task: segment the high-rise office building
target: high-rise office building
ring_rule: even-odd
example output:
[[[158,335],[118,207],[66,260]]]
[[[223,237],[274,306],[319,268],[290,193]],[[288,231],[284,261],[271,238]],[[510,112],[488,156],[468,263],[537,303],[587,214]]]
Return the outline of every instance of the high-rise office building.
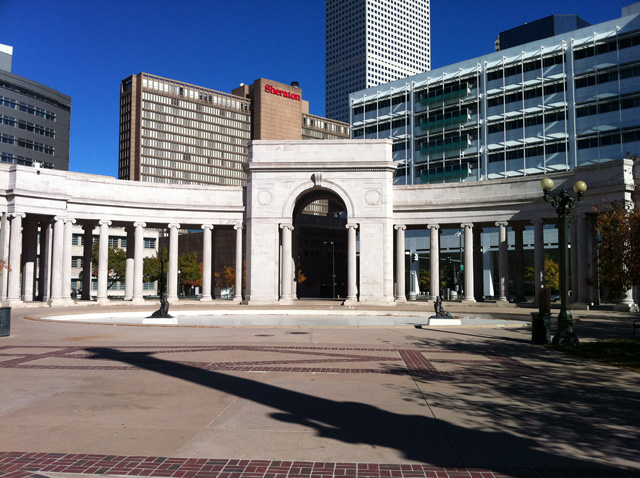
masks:
[[[349,122],[349,93],[372,87],[429,70],[431,65],[430,44],[430,0],[326,0],[326,117]]]
[[[120,117],[119,179],[166,183],[240,186],[247,182],[243,167],[248,157],[248,142],[252,139],[333,139],[349,137],[348,125],[309,114],[309,102],[302,99],[302,91],[296,81],[289,85],[261,78],[250,85],[242,84],[230,94],[143,73],[126,78],[121,84]]]
[[[534,41],[566,33],[589,26],[591,24],[577,15],[552,15],[547,17],[504,31],[499,34],[495,44],[496,51],[503,50]]]
[[[637,12],[616,19],[439,68],[432,71],[351,94],[352,137],[356,139],[393,138],[393,158],[399,164],[395,179],[396,184],[417,184],[488,180],[569,170],[582,166],[619,159],[640,150],[640,9],[627,8],[622,13]]]
[[[0,162],[31,166],[36,165],[47,168],[62,170],[69,170],[69,145],[71,98],[49,87],[15,74],[11,72],[13,48],[6,45],[0,45]]]

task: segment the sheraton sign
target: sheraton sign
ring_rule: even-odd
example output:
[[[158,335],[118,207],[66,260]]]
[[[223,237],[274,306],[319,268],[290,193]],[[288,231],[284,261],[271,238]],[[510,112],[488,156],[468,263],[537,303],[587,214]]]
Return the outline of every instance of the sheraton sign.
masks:
[[[300,95],[291,93],[286,91],[273,88],[271,85],[267,84],[266,86],[265,84],[265,92],[284,97],[299,101],[301,101],[301,97]]]

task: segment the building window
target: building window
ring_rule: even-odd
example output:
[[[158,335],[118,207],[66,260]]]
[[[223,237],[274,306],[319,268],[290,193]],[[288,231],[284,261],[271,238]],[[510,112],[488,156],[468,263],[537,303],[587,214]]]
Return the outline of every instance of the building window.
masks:
[[[144,238],[144,248],[147,249],[156,249],[156,239],[154,238]]]

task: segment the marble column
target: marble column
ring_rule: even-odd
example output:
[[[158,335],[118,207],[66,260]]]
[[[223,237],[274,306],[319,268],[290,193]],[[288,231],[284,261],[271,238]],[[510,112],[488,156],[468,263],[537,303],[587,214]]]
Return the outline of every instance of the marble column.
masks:
[[[72,246],[73,226],[76,222],[76,220],[72,218],[66,218],[64,226],[63,250],[62,285],[62,296],[66,303],[72,303],[71,294],[72,259]]]
[[[52,256],[53,234],[52,224],[50,219],[41,221],[40,258],[38,296],[42,302],[48,303],[51,295],[51,266]]]
[[[282,254],[281,277],[281,300],[287,301],[292,299],[292,238],[292,232],[294,228],[291,224],[281,224],[280,227],[282,231]]]
[[[475,302],[474,285],[473,251],[473,223],[460,224],[464,229],[464,284],[465,288],[463,302]]]
[[[97,299],[98,303],[103,304],[108,303],[108,297],[107,293],[108,287],[108,252],[109,248],[108,244],[109,232],[109,228],[111,225],[111,221],[107,220],[99,220],[99,246],[98,269],[98,284]]]
[[[430,231],[430,300],[435,300],[440,294],[440,272],[439,265],[440,261],[439,252],[439,232],[440,226],[436,224],[432,224],[427,226]]]
[[[526,226],[518,225],[512,227],[515,234],[515,248],[514,261],[515,283],[516,289],[515,302],[525,302],[524,281],[525,270],[524,265],[524,239],[523,237]]]
[[[243,257],[242,252],[243,228],[243,224],[238,224],[234,226],[236,233],[236,246],[235,250],[236,254],[235,259],[235,269],[236,273],[235,278],[235,293],[233,301],[234,302],[239,304],[242,300]]]
[[[204,224],[200,227],[203,229],[203,249],[202,256],[203,260],[202,279],[202,292],[201,301],[212,301],[212,231],[214,226],[211,224]]]
[[[8,277],[9,251],[10,229],[10,224],[9,213],[3,213],[0,225],[0,261],[2,261],[2,274],[0,274],[0,302],[3,303],[7,300]]]
[[[499,294],[498,301],[505,302],[508,300],[508,257],[507,221],[494,223],[499,229],[499,280],[498,289]]]
[[[91,300],[92,279],[93,271],[92,257],[93,251],[93,235],[94,225],[86,224],[82,226],[83,232],[83,268],[82,289],[81,300]]]
[[[534,226],[534,259],[535,281],[535,300],[537,303],[539,290],[545,286],[544,271],[544,263],[545,259],[544,248],[544,224],[543,219],[535,219],[531,221]]]
[[[125,293],[124,300],[129,301],[133,300],[134,281],[135,257],[135,228],[132,226],[127,226],[125,229],[127,236],[125,275]]]
[[[358,225],[356,224],[347,224],[346,227],[348,231],[348,284],[347,297],[344,304],[357,302],[357,245],[356,236]]]
[[[179,232],[180,224],[174,223],[168,224],[169,232],[169,256],[167,269],[167,299],[170,303],[174,303],[178,301],[178,250]]]
[[[143,292],[143,281],[144,247],[144,228],[146,227],[146,223],[142,222],[135,222],[133,225],[135,229],[134,248],[134,267],[133,290],[133,295],[132,302],[141,304],[144,303]]]
[[[27,214],[14,212],[9,214],[11,223],[10,228],[9,255],[8,288],[7,299],[8,305],[21,303],[20,286],[21,264],[22,242],[22,220]]]
[[[480,302],[484,301],[484,279],[483,275],[484,261],[482,245],[482,235],[483,229],[477,226],[473,228],[473,238],[474,260],[474,271],[478,271],[474,275],[474,283],[475,299]]]
[[[589,288],[588,283],[589,273],[588,222],[588,218],[586,214],[578,214],[576,219],[577,223],[577,243],[575,243],[577,264],[576,265],[577,273],[576,280],[577,288],[576,301],[582,304],[590,304]]]
[[[395,225],[394,228],[396,231],[396,262],[395,266],[396,284],[396,293],[395,298],[396,302],[406,302],[405,281],[405,235],[406,225]]]
[[[54,218],[51,268],[51,294],[49,302],[50,306],[60,305],[64,303],[62,295],[62,290],[63,266],[62,262],[63,258],[64,236],[64,217],[56,216]]]
[[[36,269],[38,246],[38,222],[32,215],[25,219],[23,228],[22,253],[22,301],[27,302],[35,301]]]

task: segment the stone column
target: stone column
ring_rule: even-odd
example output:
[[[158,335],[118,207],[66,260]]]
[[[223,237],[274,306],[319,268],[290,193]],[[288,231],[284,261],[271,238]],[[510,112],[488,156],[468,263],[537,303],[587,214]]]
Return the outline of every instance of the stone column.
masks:
[[[7,301],[9,305],[21,303],[20,286],[21,261],[22,245],[22,220],[27,214],[14,212],[9,215],[11,223],[10,227],[9,256],[8,287]]]
[[[524,277],[525,273],[524,266],[524,245],[523,234],[525,230],[525,226],[520,225],[511,227],[515,233],[515,261],[514,265],[516,293],[515,302],[525,302],[524,283]]]
[[[53,236],[51,268],[51,294],[49,302],[50,306],[62,305],[64,302],[62,295],[62,288],[63,266],[62,262],[63,258],[64,238],[64,217],[54,216]]]
[[[32,215],[25,219],[22,245],[23,249],[22,254],[23,259],[22,280],[22,301],[27,302],[35,301],[35,275],[37,259],[38,245],[38,222]]]
[[[213,224],[204,224],[200,227],[203,229],[203,251],[202,255],[203,259],[202,282],[202,292],[201,301],[212,301],[212,236]]]
[[[588,280],[589,272],[588,223],[588,218],[586,214],[579,214],[577,217],[577,242],[575,246],[576,250],[577,268],[576,284],[578,289],[576,299],[580,304],[590,304]]]
[[[178,301],[178,245],[180,224],[174,223],[168,224],[169,232],[169,253],[167,277],[167,299],[170,303],[174,303]]]
[[[293,228],[292,224],[281,224],[280,227],[282,231],[282,253],[281,276],[281,295],[280,300],[285,301],[290,301],[292,298],[292,273],[291,275],[292,267],[292,240],[291,240]]]
[[[483,229],[479,227],[474,227],[473,232],[474,265],[474,271],[478,271],[474,275],[474,283],[475,299],[480,302],[484,301],[484,279],[483,275],[484,262],[482,244],[482,233]]]
[[[134,281],[135,257],[135,228],[131,226],[127,226],[125,229],[127,236],[126,261],[125,274],[125,293],[124,300],[129,301],[133,300]]]
[[[144,249],[144,228],[146,227],[146,223],[142,222],[135,222],[133,225],[135,229],[134,250],[134,267],[133,290],[133,296],[132,303],[144,304],[143,291],[143,271]]]
[[[82,225],[83,233],[83,270],[82,289],[81,300],[91,300],[92,278],[93,271],[92,266],[93,238],[94,225]]]
[[[52,257],[53,231],[51,221],[49,219],[41,221],[40,257],[39,279],[39,289],[38,293],[39,299],[43,302],[48,303],[51,296],[51,265]]]
[[[3,303],[7,300],[8,277],[9,253],[10,225],[9,213],[3,213],[0,226],[0,259],[3,263],[2,275],[0,273],[0,302]]]
[[[396,264],[395,268],[396,278],[396,293],[395,298],[396,302],[406,302],[405,281],[405,235],[406,225],[395,225],[394,227],[396,231]]]
[[[235,280],[235,293],[233,301],[236,303],[240,303],[242,300],[242,298],[243,258],[242,254],[243,224],[238,224],[233,227],[236,231],[236,248],[235,269],[236,273]]]
[[[534,226],[534,259],[535,281],[535,302],[537,302],[540,289],[545,286],[544,273],[544,234],[543,219],[535,219],[531,221]]]
[[[99,247],[98,270],[98,285],[97,300],[99,304],[104,304],[108,303],[108,298],[107,294],[108,286],[108,250],[109,226],[111,225],[111,221],[107,220],[100,220],[99,223],[100,228],[99,231]]]
[[[505,221],[503,222],[496,222],[495,225],[499,227],[499,294],[498,301],[505,302],[508,300],[508,250],[507,227],[508,223]]]
[[[348,286],[347,297],[345,301],[345,304],[357,302],[357,253],[356,249],[357,247],[356,234],[358,226],[357,224],[347,224],[346,227],[348,231]]]
[[[62,268],[63,275],[62,296],[66,303],[72,303],[71,294],[72,256],[72,246],[73,224],[75,224],[76,220],[72,218],[66,218],[64,226],[63,263],[63,270]]]
[[[439,264],[440,260],[439,255],[439,232],[440,226],[436,224],[426,226],[430,231],[430,300],[435,300],[440,294],[440,275]]]
[[[463,302],[475,302],[474,285],[473,251],[473,223],[460,224],[464,229],[464,265],[465,269],[464,274],[464,282],[465,288]]]

